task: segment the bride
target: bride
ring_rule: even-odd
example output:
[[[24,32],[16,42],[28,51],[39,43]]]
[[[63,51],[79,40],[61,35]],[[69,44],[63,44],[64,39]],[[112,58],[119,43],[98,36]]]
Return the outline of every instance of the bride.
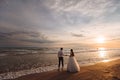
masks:
[[[73,49],[71,49],[69,58],[67,66],[67,71],[70,72],[76,72],[80,71],[80,68],[78,63],[76,59],[74,54]]]

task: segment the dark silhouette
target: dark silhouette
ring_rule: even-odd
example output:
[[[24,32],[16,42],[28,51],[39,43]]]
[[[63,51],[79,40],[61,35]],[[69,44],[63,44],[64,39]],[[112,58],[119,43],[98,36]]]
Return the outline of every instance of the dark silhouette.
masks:
[[[58,51],[58,56],[59,62],[58,67],[58,71],[60,70],[60,66],[62,63],[62,71],[64,67],[64,57],[62,56],[64,56],[63,52],[63,48],[60,48],[60,51]]]
[[[74,56],[74,54],[73,49],[69,50],[71,51],[70,57]]]

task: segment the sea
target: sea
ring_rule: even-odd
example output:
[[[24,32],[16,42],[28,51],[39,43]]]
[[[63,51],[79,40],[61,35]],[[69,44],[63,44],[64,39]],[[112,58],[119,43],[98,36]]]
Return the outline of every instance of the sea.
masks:
[[[16,47],[9,48],[3,47],[1,48],[0,49],[0,80],[8,79],[12,79],[20,77],[25,75],[37,73],[45,72],[57,69],[58,67],[58,59],[57,54],[59,50],[59,48],[49,48],[43,47],[45,48],[27,47]],[[101,62],[105,62],[116,59],[120,59],[120,48],[106,48],[103,47],[99,48],[72,48],[74,52],[76,59],[78,62],[80,66],[86,66],[95,64]],[[64,48],[64,50],[63,51],[66,56],[64,56],[64,59],[65,67],[67,66],[68,60],[70,53],[70,48]]]

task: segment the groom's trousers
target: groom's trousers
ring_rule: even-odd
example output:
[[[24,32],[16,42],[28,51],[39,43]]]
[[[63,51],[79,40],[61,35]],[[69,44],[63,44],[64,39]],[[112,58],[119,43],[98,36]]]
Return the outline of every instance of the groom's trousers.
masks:
[[[64,58],[63,57],[59,57],[59,64],[58,66],[59,68],[62,62],[62,67],[64,67]]]

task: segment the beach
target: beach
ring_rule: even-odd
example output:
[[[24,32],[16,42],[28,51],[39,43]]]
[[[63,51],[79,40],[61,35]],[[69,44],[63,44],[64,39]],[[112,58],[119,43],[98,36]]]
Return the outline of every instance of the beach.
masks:
[[[120,80],[120,0],[0,0],[0,80]],[[59,67],[64,66],[63,71],[59,71]],[[80,72],[73,73],[67,71],[78,71]],[[79,70],[80,65],[80,71]]]
[[[66,71],[66,69],[64,69],[64,70],[59,72],[59,71],[56,70],[45,72],[32,74],[24,76],[14,79],[12,80],[120,80],[120,59],[111,61],[107,62],[101,62],[94,65],[86,66],[81,67],[80,70],[81,68],[80,72],[74,73],[70,73]]]

